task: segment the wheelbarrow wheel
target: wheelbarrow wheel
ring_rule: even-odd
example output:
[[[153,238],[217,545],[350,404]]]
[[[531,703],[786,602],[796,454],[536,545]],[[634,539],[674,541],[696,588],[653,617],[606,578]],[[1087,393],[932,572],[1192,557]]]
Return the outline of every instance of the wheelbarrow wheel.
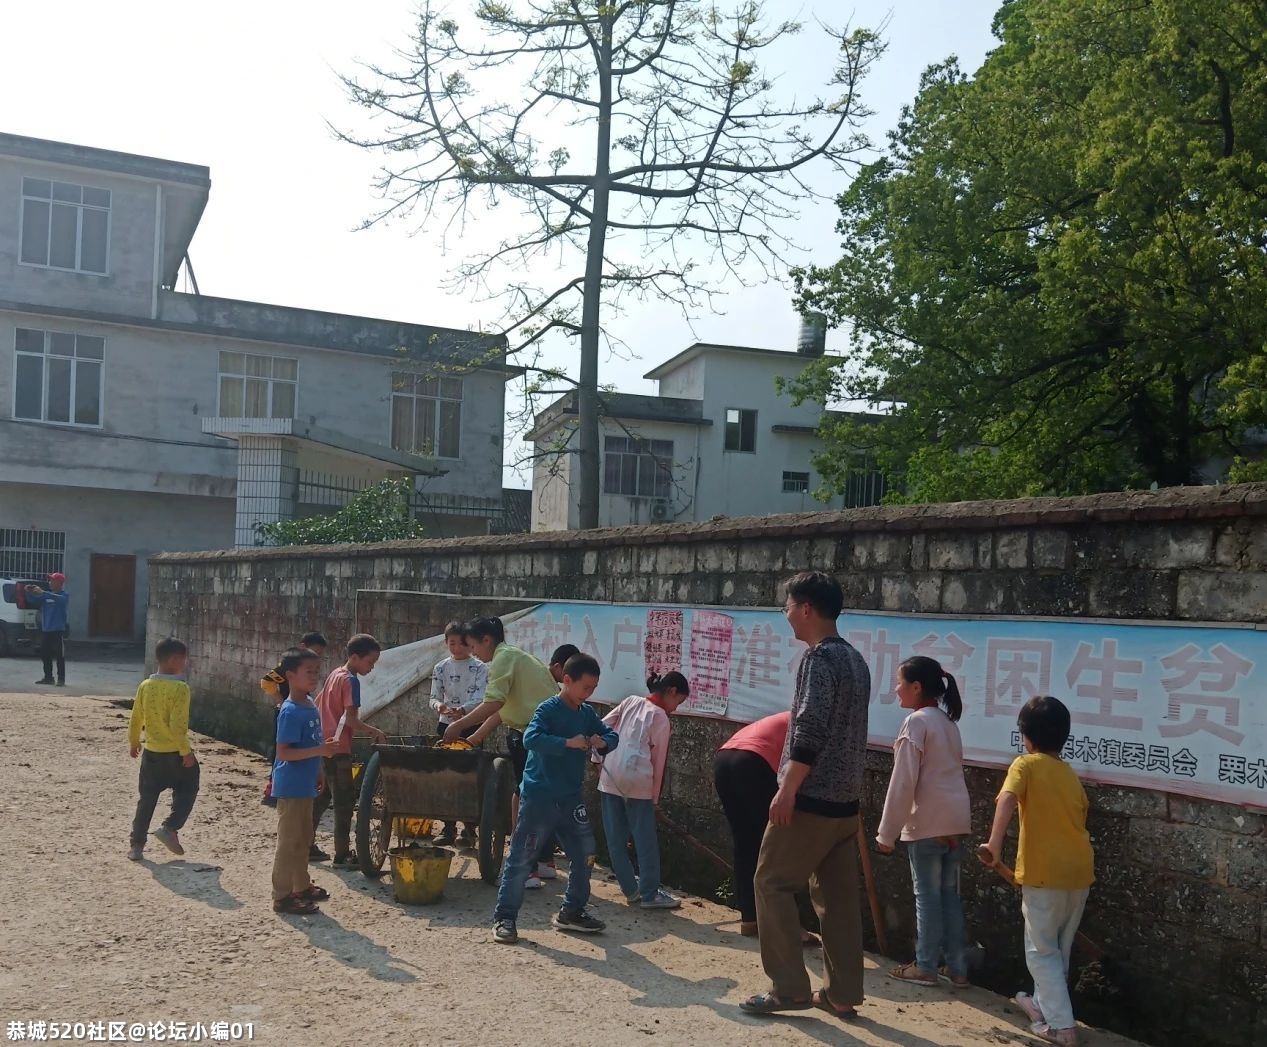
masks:
[[[361,872],[367,877],[376,878],[382,875],[390,843],[393,823],[388,808],[385,793],[385,786],[381,772],[381,756],[375,751],[366,763],[362,773],[356,827],[356,839],[357,857]]]
[[[482,879],[488,884],[497,885],[499,881],[510,827],[510,807],[513,771],[509,760],[498,756],[493,761],[484,783],[478,839],[478,864]]]

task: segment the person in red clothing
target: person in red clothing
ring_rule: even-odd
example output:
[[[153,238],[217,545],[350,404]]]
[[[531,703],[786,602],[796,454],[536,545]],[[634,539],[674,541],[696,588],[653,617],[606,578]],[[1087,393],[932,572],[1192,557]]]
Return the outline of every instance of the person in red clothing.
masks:
[[[754,882],[754,878],[762,841],[768,821],[769,808],[778,788],[777,773],[792,713],[785,711],[746,725],[719,748],[714,759],[714,785],[734,838],[734,857],[733,880],[736,904],[741,914],[741,935],[753,937],[758,934]],[[819,944],[815,935],[803,930],[802,939],[806,945]]]
[[[352,739],[355,734],[368,735],[381,744],[387,740],[384,732],[359,720],[360,676],[369,675],[378,659],[381,649],[377,639],[367,634],[357,634],[347,642],[347,661],[328,676],[315,703],[320,713],[323,739],[333,744],[333,754],[324,759],[324,785],[313,806],[313,836],[322,817],[333,800],[335,814],[333,867],[356,867],[357,863],[351,851],[350,836],[355,797],[352,769]],[[329,857],[316,846],[315,838],[310,850],[310,861],[321,861]]]

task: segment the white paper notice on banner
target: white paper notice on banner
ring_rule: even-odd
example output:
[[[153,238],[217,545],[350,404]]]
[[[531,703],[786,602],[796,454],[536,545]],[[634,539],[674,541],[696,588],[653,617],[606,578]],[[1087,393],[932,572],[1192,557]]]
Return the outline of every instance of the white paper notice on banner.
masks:
[[[1063,755],[1087,781],[1158,789],[1256,807],[1267,807],[1267,633],[1250,628],[1042,619],[978,619],[846,612],[839,622],[840,631],[866,658],[872,674],[869,743],[890,746],[905,715],[893,691],[897,665],[915,653],[936,658],[959,682],[966,708],[960,726],[967,760],[989,766],[1006,766],[1021,749],[1015,721],[1021,706],[1036,694],[1054,694],[1070,708],[1074,730]],[[506,626],[509,640],[543,658],[568,641],[597,658],[603,671],[596,697],[609,702],[644,691],[649,672],[682,671],[691,683],[692,699],[678,714],[716,716],[744,724],[790,707],[803,644],[793,638],[781,611],[546,602]]]

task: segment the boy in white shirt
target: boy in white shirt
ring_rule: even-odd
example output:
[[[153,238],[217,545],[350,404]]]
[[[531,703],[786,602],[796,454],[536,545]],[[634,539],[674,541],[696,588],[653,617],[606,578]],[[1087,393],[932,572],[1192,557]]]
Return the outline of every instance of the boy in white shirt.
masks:
[[[465,624],[459,621],[452,621],[445,627],[444,634],[449,656],[438,663],[433,669],[430,708],[438,714],[439,722],[438,734],[442,735],[447,727],[478,707],[483,701],[488,681],[488,666],[472,655]],[[457,840],[454,823],[444,823],[438,843],[452,845]],[[465,826],[462,834],[463,842],[469,842],[473,835],[473,827]],[[474,725],[463,732],[463,737],[468,737],[478,729],[479,725]]]

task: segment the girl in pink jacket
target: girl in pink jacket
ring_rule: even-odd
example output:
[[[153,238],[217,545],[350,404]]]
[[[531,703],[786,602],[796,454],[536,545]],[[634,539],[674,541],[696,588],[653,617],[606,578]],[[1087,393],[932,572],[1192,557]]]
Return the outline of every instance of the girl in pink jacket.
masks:
[[[604,827],[612,869],[629,904],[648,909],[670,909],[680,907],[680,900],[661,889],[659,854],[655,810],[660,798],[671,730],[669,718],[689,696],[689,683],[680,672],[669,672],[661,676],[653,674],[647,681],[648,696],[630,695],[602,719],[620,735],[620,745],[604,759],[598,785]],[[629,858],[626,845],[632,838],[640,874],[636,876]]]
[[[897,837],[906,842],[916,902],[917,943],[915,961],[891,970],[893,978],[936,987],[942,957],[946,964],[940,970],[956,985],[967,984],[963,911],[959,891],[963,836],[970,831],[970,801],[963,771],[963,748],[957,723],[962,713],[962,701],[955,679],[930,657],[914,656],[898,667],[896,692],[902,708],[910,710],[894,743],[894,766],[876,839],[880,853],[892,854]]]

